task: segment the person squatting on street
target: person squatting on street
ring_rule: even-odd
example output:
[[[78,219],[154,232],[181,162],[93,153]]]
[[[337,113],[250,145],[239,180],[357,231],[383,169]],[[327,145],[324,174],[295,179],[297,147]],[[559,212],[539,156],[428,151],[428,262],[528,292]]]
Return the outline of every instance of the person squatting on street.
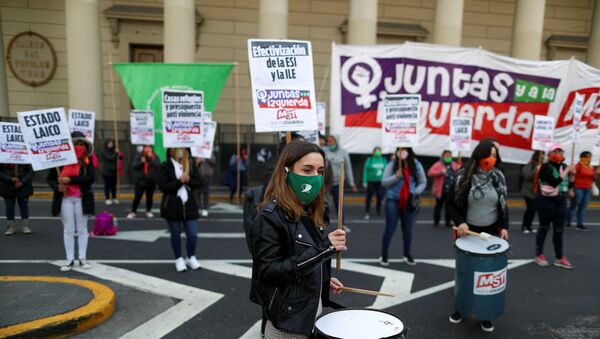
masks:
[[[427,181],[423,167],[420,162],[416,159],[412,148],[406,148],[398,147],[395,152],[395,159],[389,162],[384,171],[382,182],[383,186],[387,189],[386,193],[385,216],[386,220],[385,225],[385,230],[383,234],[381,256],[378,260],[382,266],[389,266],[388,257],[390,243],[397,226],[399,219],[401,223],[403,241],[403,253],[405,262],[410,265],[416,265],[411,251],[412,235],[412,231],[415,214],[418,208],[419,197],[426,187]]]
[[[95,201],[91,187],[95,180],[95,171],[90,155],[92,151],[92,146],[82,132],[75,131],[71,134],[78,162],[58,169],[50,169],[47,178],[47,182],[53,191],[53,196],[51,210],[53,216],[60,215],[64,230],[64,241],[67,263],[61,267],[61,271],[69,271],[74,267],[75,259],[74,255],[75,249],[74,237],[77,236],[78,254],[78,261],[80,266],[88,270],[90,266],[86,259],[88,240],[87,220],[89,215],[94,215]]]
[[[330,193],[333,199],[336,212],[339,201],[340,171],[340,163],[343,158],[344,162],[345,178],[354,193],[357,189],[354,180],[351,161],[348,152],[340,147],[337,142],[337,139],[332,135],[327,135],[327,150],[325,153],[327,160],[331,163],[334,176],[333,177],[333,182]],[[350,232],[350,228],[345,224],[343,214],[342,215],[342,219],[343,227],[346,232]]]
[[[577,224],[576,229],[582,231],[588,231],[588,228],[584,225],[585,213],[588,204],[592,196],[592,186],[596,181],[600,172],[600,167],[596,170],[591,165],[592,154],[588,151],[580,152],[580,162],[576,165],[574,175],[574,192],[573,197],[570,202],[570,206],[567,213],[567,227],[570,227],[574,212],[577,210]]]
[[[556,259],[554,263],[555,266],[567,269],[574,268],[563,253],[563,237],[565,221],[567,210],[566,204],[568,191],[571,184],[569,181],[569,175],[575,172],[575,166],[564,163],[564,152],[563,147],[559,144],[553,144],[550,148],[548,155],[548,161],[541,166],[539,174],[539,191],[537,197],[537,201],[538,213],[540,224],[538,232],[536,236],[535,259],[535,263],[540,266],[545,267],[550,266],[544,255],[544,242],[547,234],[550,229],[551,223],[553,228],[553,241]]]
[[[165,219],[169,226],[172,249],[176,258],[175,265],[178,272],[186,271],[188,267],[195,270],[201,267],[195,255],[197,240],[199,211],[196,199],[192,196],[192,191],[200,186],[200,180],[196,167],[191,164],[190,150],[186,148],[172,148],[167,150],[167,159],[161,164],[158,175],[158,185],[163,194],[160,207],[161,218]],[[186,258],[182,258],[181,239],[180,233],[184,229],[186,236]]]
[[[378,216],[381,214],[381,204],[386,190],[382,186],[381,181],[383,177],[383,174],[387,161],[382,155],[381,148],[378,146],[373,149],[372,157],[371,155],[365,162],[363,169],[363,187],[366,187],[365,215],[363,219],[370,220],[370,207],[373,194],[376,196],[376,212]]]
[[[33,193],[33,187],[32,182],[34,174],[31,165],[27,164],[0,164],[0,192],[5,202],[7,223],[6,228],[5,235],[9,236],[16,233],[15,209],[17,202],[20,210],[22,232],[25,234],[31,234],[31,230],[29,222],[29,208],[28,206],[29,198]]]
[[[496,166],[499,152],[494,143],[489,140],[479,142],[473,151],[470,159],[464,168],[459,171],[455,190],[450,195],[446,207],[451,218],[458,226],[457,235],[461,237],[467,235],[469,230],[480,233],[484,232],[508,240],[508,228],[509,222],[507,200],[507,187],[505,177],[500,169]],[[481,321],[481,329],[486,332],[492,332],[494,328],[491,319]],[[463,315],[455,310],[448,320],[456,325],[462,321]]]
[[[133,161],[133,167],[135,179],[135,191],[131,211],[127,216],[128,219],[136,218],[137,210],[140,204],[143,194],[146,198],[146,211],[145,216],[148,218],[152,218],[155,216],[152,212],[153,196],[156,185],[156,179],[160,165],[160,160],[154,152],[151,145],[146,145],[138,152],[136,154]]]
[[[434,226],[438,226],[441,218],[441,213],[442,209],[446,203],[450,194],[454,189],[457,172],[461,168],[461,164],[455,161],[453,161],[452,154],[449,150],[444,150],[441,155],[440,160],[433,164],[428,171],[428,177],[433,178],[432,193],[436,200],[436,203],[434,209]],[[451,221],[446,208],[445,215],[445,227],[451,227]]]
[[[214,172],[214,167],[216,163],[216,157],[214,151],[210,158],[195,158],[194,164],[198,171],[201,183],[200,187],[193,192],[199,206],[202,217],[208,217],[208,211],[210,204],[209,198],[210,194],[210,187],[212,179]]]
[[[105,142],[104,149],[100,154],[101,158],[102,174],[104,181],[105,204],[108,205],[115,204],[119,204],[117,197],[117,180],[119,161],[124,157],[115,146],[115,141],[109,138]]]
[[[325,153],[317,146],[308,142],[297,140],[288,144],[281,153],[259,209],[259,213],[251,231],[253,261],[251,295],[259,296],[267,321],[264,338],[309,338],[314,328],[316,317],[322,312],[322,308],[329,305],[329,291],[340,293],[343,286],[339,280],[331,277],[331,257],[338,251],[346,251],[346,233],[342,230],[335,230],[328,234],[323,231],[327,225],[325,211],[325,190],[323,186],[324,165]]]
[[[537,210],[536,195],[537,195],[539,170],[544,159],[544,151],[534,151],[530,160],[526,165],[524,165],[521,171],[522,184],[520,192],[525,200],[526,208],[523,218],[521,230],[524,234],[537,233],[537,229],[532,229],[532,224]]]

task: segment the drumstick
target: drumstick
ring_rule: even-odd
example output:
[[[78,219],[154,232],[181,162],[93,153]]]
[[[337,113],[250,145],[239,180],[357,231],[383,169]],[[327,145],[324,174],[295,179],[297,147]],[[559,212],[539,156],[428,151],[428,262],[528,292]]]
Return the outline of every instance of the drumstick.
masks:
[[[393,297],[393,295],[377,291],[368,290],[355,288],[349,287],[341,287],[342,291],[347,292],[370,295],[375,296],[380,296]]]
[[[483,240],[485,240],[487,241],[493,237],[489,234],[485,232],[478,233],[470,230],[467,230],[467,233],[470,235],[476,236]],[[453,228],[454,230],[458,230],[458,227],[454,226]]]
[[[339,190],[338,213],[338,220],[337,229],[340,230],[343,228],[342,222],[343,218],[343,204],[344,182],[344,158],[340,162],[340,179]],[[341,252],[338,251],[336,258],[336,269],[340,271],[341,265]]]

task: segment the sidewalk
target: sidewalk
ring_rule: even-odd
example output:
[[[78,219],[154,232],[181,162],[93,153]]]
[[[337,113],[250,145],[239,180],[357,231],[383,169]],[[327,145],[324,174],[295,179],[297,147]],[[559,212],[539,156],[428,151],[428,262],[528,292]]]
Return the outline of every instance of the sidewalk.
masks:
[[[0,338],[35,337],[62,337],[82,332],[105,321],[113,314],[115,307],[115,296],[112,290],[104,285],[92,281],[58,277],[28,276],[1,276],[0,281]],[[58,300],[56,296],[61,296]]]

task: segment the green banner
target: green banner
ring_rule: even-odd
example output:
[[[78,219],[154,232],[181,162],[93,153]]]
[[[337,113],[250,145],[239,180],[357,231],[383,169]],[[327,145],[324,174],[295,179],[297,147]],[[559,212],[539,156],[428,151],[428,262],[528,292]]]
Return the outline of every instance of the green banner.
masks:
[[[187,90],[200,90],[204,92],[205,103],[204,110],[215,113],[215,107],[230,72],[234,64],[169,64],[147,63],[132,63],[130,64],[114,64],[115,68],[122,80],[124,86],[135,109],[146,110],[152,110],[154,114],[155,140],[154,148],[159,157],[164,160],[165,154],[162,138],[162,116],[161,93],[162,89]]]

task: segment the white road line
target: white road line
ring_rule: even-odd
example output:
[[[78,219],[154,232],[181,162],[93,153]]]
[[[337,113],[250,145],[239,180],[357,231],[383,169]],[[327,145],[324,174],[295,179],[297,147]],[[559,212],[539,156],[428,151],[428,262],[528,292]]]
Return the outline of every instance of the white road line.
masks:
[[[170,233],[165,230],[158,229],[160,230],[147,230],[125,231],[121,231],[112,236],[100,236],[94,237],[95,239],[110,240],[119,240],[145,242],[154,242],[161,238],[170,238]],[[244,239],[246,235],[242,232],[202,232],[197,234],[198,238],[205,239]],[[186,237],[184,233],[182,237]]]

